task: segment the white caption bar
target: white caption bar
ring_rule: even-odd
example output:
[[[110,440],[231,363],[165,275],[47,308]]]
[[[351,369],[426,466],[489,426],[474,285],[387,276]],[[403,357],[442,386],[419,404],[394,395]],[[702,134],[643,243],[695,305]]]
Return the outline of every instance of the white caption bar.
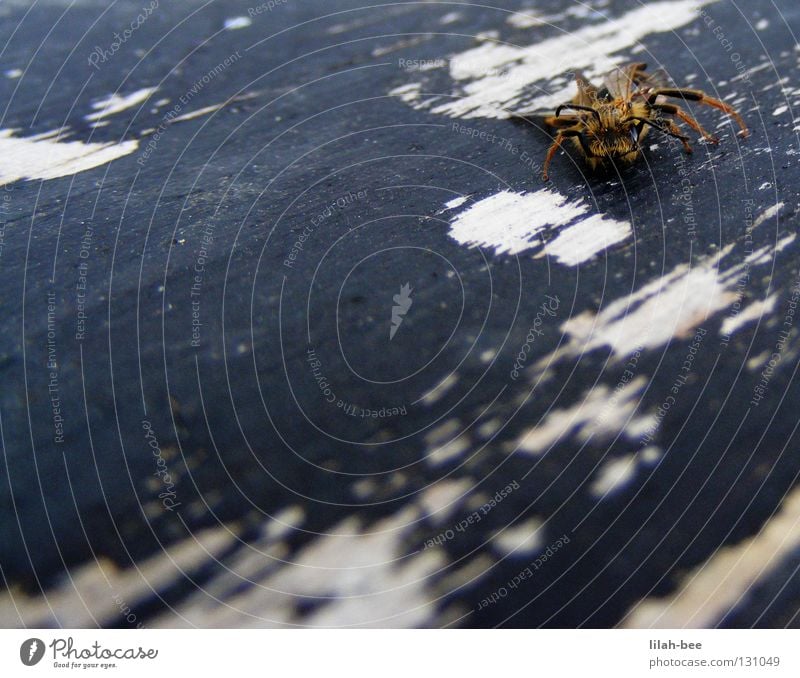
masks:
[[[419,675],[458,676],[462,678],[496,676],[586,675],[641,678],[645,676],[800,676],[800,638],[797,631],[721,631],[699,630],[677,631],[616,630],[445,630],[441,631],[373,630],[114,630],[106,631],[33,629],[3,631],[0,635],[0,674],[17,676],[86,675],[140,676],[145,675],[192,675],[188,671],[200,671],[202,675],[251,675],[254,668],[264,675],[324,676],[328,678],[406,678]]]

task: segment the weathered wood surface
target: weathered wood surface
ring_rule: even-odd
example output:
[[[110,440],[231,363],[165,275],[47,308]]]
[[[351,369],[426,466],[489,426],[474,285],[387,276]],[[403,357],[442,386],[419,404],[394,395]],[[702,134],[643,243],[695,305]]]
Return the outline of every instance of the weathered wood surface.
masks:
[[[496,8],[449,3],[394,3],[362,10],[357,2],[162,3],[140,21],[142,2],[48,2],[1,5],[3,94],[0,394],[2,623],[7,626],[360,625],[397,626],[798,626],[800,564],[798,418],[797,122],[800,9],[795,2],[633,2],[499,2]],[[677,144],[653,137],[645,159],[618,178],[584,177],[578,157],[558,155],[546,186],[537,175],[550,136],[505,120],[506,110],[541,105],[569,93],[569,73],[634,60],[664,65],[674,81],[702,88],[740,108],[753,134],[738,140],[729,121],[708,108],[697,116],[723,139],[684,158]]]

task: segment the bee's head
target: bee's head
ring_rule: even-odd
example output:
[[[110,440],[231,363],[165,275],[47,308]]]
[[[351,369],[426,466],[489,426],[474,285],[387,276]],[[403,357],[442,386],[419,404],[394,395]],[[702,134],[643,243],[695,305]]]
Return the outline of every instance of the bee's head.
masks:
[[[624,102],[620,104],[604,106],[598,109],[598,116],[593,116],[587,128],[587,140],[592,153],[597,156],[612,159],[621,158],[638,152],[638,122],[630,117],[630,104]]]

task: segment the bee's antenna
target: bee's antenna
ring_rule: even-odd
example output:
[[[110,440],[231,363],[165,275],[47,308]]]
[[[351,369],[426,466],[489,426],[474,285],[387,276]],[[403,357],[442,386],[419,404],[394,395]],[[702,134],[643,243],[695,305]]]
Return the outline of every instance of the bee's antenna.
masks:
[[[557,107],[555,112],[555,116],[558,117],[562,110],[580,110],[592,113],[596,118],[598,122],[601,122],[600,114],[597,110],[591,107],[575,104],[564,104]]]

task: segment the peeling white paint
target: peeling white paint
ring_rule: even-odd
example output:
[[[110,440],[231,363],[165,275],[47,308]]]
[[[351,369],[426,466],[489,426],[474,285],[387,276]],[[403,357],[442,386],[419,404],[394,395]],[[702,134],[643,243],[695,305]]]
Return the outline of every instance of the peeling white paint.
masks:
[[[175,117],[170,120],[170,123],[176,123],[191,120],[214,112],[221,109],[225,106],[224,102],[219,104],[212,105],[193,111],[191,111],[185,114]]]
[[[606,498],[624,489],[634,480],[637,474],[643,467],[652,465],[660,458],[661,454],[657,448],[651,446],[644,449],[640,452],[613,458],[607,461],[600,467],[589,488],[591,494],[598,498]]]
[[[680,264],[672,271],[644,286],[630,295],[614,301],[595,314],[588,311],[567,320],[561,327],[572,339],[572,344],[566,351],[572,355],[604,346],[610,347],[620,357],[631,353],[641,346],[651,348],[665,344],[674,338],[688,338],[708,317],[725,308],[736,300],[736,294],[730,289],[738,278],[743,265],[721,274],[718,270],[720,260],[732,250],[731,245],[717,255],[701,262],[693,267],[686,264]]]
[[[3,159],[0,169],[0,185],[8,184],[18,180],[51,179],[68,176],[110,163],[114,160],[132,153],[138,148],[138,141],[133,140],[116,143],[85,143],[81,141],[58,141],[63,132],[58,131],[27,137],[16,137],[13,130],[0,130],[0,155]]]
[[[391,94],[398,97],[403,101],[407,103],[412,103],[418,98],[421,92],[422,83],[409,83],[409,84],[398,87],[392,90]]]
[[[528,9],[522,12],[514,12],[506,19],[506,23],[520,29],[530,28],[545,23],[542,18],[533,14],[533,10]]]
[[[252,25],[252,22],[250,18],[245,16],[240,16],[231,18],[225,20],[224,25],[225,30],[234,30],[246,28]]]
[[[315,537],[296,554],[291,554],[283,543],[273,544],[257,541],[240,550],[204,585],[147,625],[156,628],[174,628],[182,624],[214,628],[247,627],[272,627],[285,624],[319,627],[365,626],[415,628],[431,623],[436,613],[436,596],[429,588],[429,577],[447,563],[444,549],[428,549],[416,554],[407,554],[405,542],[421,515],[416,507],[409,507],[368,527],[358,517],[352,516],[333,526],[329,532]],[[309,614],[298,611],[297,606],[305,598],[325,602]]]
[[[468,495],[473,486],[473,481],[468,479],[458,480],[441,480],[422,492],[419,502],[423,511],[429,518],[434,525],[439,525],[452,514],[461,499]]]
[[[756,228],[775,216],[781,211],[784,206],[784,202],[779,202],[769,208],[756,217],[753,222],[752,229]]]
[[[766,523],[759,533],[735,545],[720,548],[706,561],[685,577],[680,589],[670,597],[645,599],[628,613],[624,626],[628,628],[711,628],[740,602],[757,581],[768,579],[772,570],[785,558],[800,546],[800,489],[794,489],[785,499],[778,514]]]
[[[127,94],[120,94],[114,93],[105,98],[92,103],[92,107],[96,112],[85,116],[86,121],[95,121],[121,112],[145,101],[157,90],[157,86],[150,88],[143,88]]]
[[[532,518],[518,525],[508,527],[493,537],[492,545],[501,555],[528,556],[540,550],[544,545],[544,536],[543,523],[540,519]]]
[[[531,454],[538,455],[547,451],[553,444],[574,436],[581,441],[586,441],[592,438],[605,439],[623,432],[629,439],[634,440],[638,438],[640,430],[651,424],[650,415],[635,416],[639,401],[639,397],[648,381],[643,377],[637,377],[622,388],[613,392],[605,385],[598,385],[585,394],[578,403],[564,409],[553,409],[543,421],[523,434],[518,441],[518,449]]]
[[[718,0],[665,0],[638,7],[618,17],[541,40],[534,40],[530,46],[522,47],[499,43],[487,43],[454,56],[450,63],[450,75],[458,84],[446,101],[432,108],[433,112],[459,118],[507,118],[510,110],[529,110],[550,109],[574,96],[574,87],[572,83],[555,91],[549,85],[536,90],[543,93],[526,100],[525,95],[535,83],[548,82],[552,84],[569,71],[580,68],[590,77],[597,77],[625,61],[627,56],[619,53],[634,47],[646,35],[674,30],[699,19],[698,8]],[[391,92],[417,108],[429,105],[421,96],[421,83],[416,97],[411,90],[398,88]]]
[[[554,353],[546,355],[535,364],[538,369],[545,371],[551,362],[566,356],[574,356],[603,347],[610,347],[617,361],[641,348],[654,348],[668,343],[673,339],[687,339],[710,317],[734,304],[740,297],[736,290],[738,281],[753,267],[771,263],[776,255],[796,239],[795,234],[790,234],[773,245],[764,247],[752,253],[742,262],[726,268],[723,264],[736,245],[730,244],[715,255],[691,264],[681,264],[627,296],[614,300],[596,313],[587,310],[566,320],[560,327],[568,338],[568,342]],[[758,307],[754,307],[740,322],[736,320],[739,314],[728,319],[723,323],[729,328],[737,330],[744,326]],[[781,203],[762,214],[763,221],[772,216],[782,207]]]
[[[454,209],[462,205],[468,200],[468,196],[461,196],[453,199],[445,203],[445,210],[449,210]]]
[[[632,481],[635,476],[637,466],[635,453],[621,457],[614,458],[604,463],[598,471],[589,488],[591,495],[600,498],[622,489]]]
[[[266,524],[263,531],[265,537],[269,540],[276,540],[285,538],[294,530],[302,524],[305,519],[305,511],[301,505],[294,505],[286,508],[275,514]]]
[[[773,261],[777,253],[782,251],[796,239],[796,234],[791,234],[781,239],[774,245],[768,245],[758,249],[750,254],[745,258],[745,262],[751,265],[760,265],[769,263]]]
[[[472,247],[491,247],[499,254],[515,255],[530,249],[539,248],[542,256],[554,256],[561,264],[576,265],[587,260],[611,246],[632,236],[632,228],[628,222],[617,221],[599,214],[589,214],[590,207],[583,201],[570,201],[567,197],[552,189],[541,189],[532,193],[501,192],[474,203],[455,217],[451,224],[449,235],[460,243]],[[538,236],[543,232],[556,230],[568,226],[545,245]]]
[[[115,597],[132,608],[150,598],[155,590],[165,590],[175,585],[191,573],[222,557],[238,540],[237,533],[226,525],[195,532],[188,538],[173,544],[149,558],[137,561],[136,567],[121,568],[103,556],[72,569],[68,577],[64,576],[43,595],[29,595],[18,590],[11,589],[0,592],[0,623],[4,629],[23,626],[34,628],[80,628],[113,626],[119,622],[121,609]],[[175,623],[176,617],[172,613],[169,618]]]
[[[439,23],[442,25],[448,25],[460,21],[463,17],[461,13],[457,12],[449,12],[440,18]]]
[[[454,461],[463,455],[470,447],[470,438],[465,434],[457,437],[438,446],[427,454],[426,461],[432,466],[437,466]]]
[[[422,397],[422,402],[427,405],[432,405],[438,401],[448,393],[458,381],[458,375],[455,373],[450,373]]]
[[[734,332],[752,322],[756,321],[769,314],[774,310],[777,299],[777,294],[773,294],[768,298],[751,303],[742,311],[736,315],[725,319],[722,324],[719,333],[723,336],[729,336]]]
[[[611,219],[599,214],[594,214],[565,229],[555,238],[547,243],[544,248],[544,254],[554,257],[561,263],[574,266],[590,259],[598,253],[607,249],[613,245],[628,239],[632,234],[632,229],[630,223]]]

